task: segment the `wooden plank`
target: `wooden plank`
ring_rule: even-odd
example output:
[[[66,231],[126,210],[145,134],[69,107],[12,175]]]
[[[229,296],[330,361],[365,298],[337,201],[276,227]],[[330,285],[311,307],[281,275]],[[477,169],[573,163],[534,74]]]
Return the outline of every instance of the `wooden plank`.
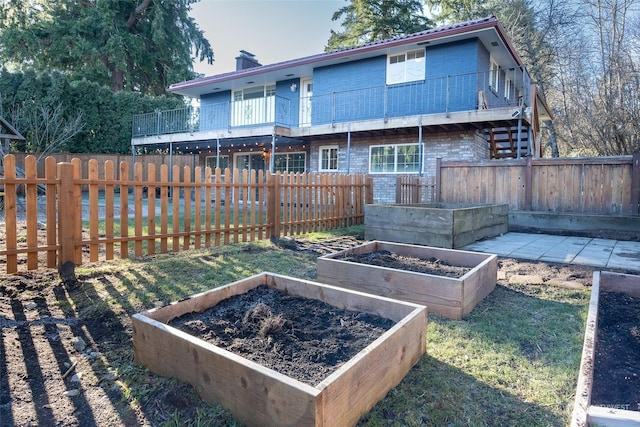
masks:
[[[241,195],[242,199],[241,216],[242,220],[239,224],[241,231],[241,241],[245,243],[248,239],[248,218],[249,204],[253,197],[250,197],[250,193],[252,190],[251,184],[249,180],[249,171],[246,169],[242,169],[242,180],[237,184],[241,184]]]
[[[180,239],[179,235],[180,231],[180,192],[182,187],[180,185],[180,168],[178,165],[174,165],[172,169],[172,185],[171,189],[172,209],[172,250],[174,252],[178,252],[180,247]]]
[[[205,210],[204,225],[205,232],[204,247],[211,247],[212,242],[211,238],[212,224],[212,189],[211,185],[212,181],[212,171],[210,167],[206,167],[205,170],[204,186],[205,194],[204,206]]]
[[[241,197],[240,192],[241,188],[240,181],[240,172],[238,169],[234,169],[233,174],[233,187],[232,185],[233,193],[232,199],[233,201],[233,242],[238,244],[239,240],[239,228],[240,198]]]
[[[89,236],[90,240],[89,249],[89,262],[97,262],[99,254],[99,246],[98,241],[100,237],[99,232],[99,218],[98,193],[99,189],[97,184],[99,179],[98,168],[98,163],[94,158],[88,162],[89,196]]]
[[[192,192],[193,188],[189,185],[191,182],[191,168],[188,166],[183,166],[183,181],[185,185],[183,187],[183,204],[182,208],[183,216],[183,230],[180,231],[184,233],[182,249],[185,250],[190,250],[191,232],[191,206]]]
[[[215,223],[214,227],[215,231],[214,238],[214,245],[219,247],[220,243],[221,237],[220,231],[222,210],[221,189],[222,174],[220,168],[216,168],[215,173],[215,206],[214,219]]]
[[[120,257],[124,259],[128,258],[128,244],[129,240],[128,237],[129,233],[128,216],[128,187],[125,183],[129,178],[129,166],[127,162],[120,162],[120,181],[122,182],[120,186],[120,236],[121,240],[120,247]]]
[[[83,218],[81,185],[73,185],[73,205],[76,213],[73,217],[75,222],[73,226],[73,236],[75,249],[74,252],[75,264],[79,266],[82,262],[82,222]],[[73,176],[74,182],[79,182],[82,178],[82,165],[80,159],[74,158],[70,161],[73,166]]]
[[[155,184],[157,180],[156,176],[156,165],[151,163],[147,167],[147,237],[148,235],[147,244],[147,253],[152,256],[156,251],[156,225],[156,189],[158,188]]]
[[[224,212],[225,223],[224,231],[224,244],[227,245],[230,243],[230,234],[231,212],[232,197],[231,176],[231,172],[227,167],[225,170],[224,183],[225,183]]]
[[[161,217],[160,219],[161,223],[160,228],[161,237],[160,242],[160,253],[168,253],[168,241],[167,237],[169,228],[168,222],[169,212],[168,203],[169,205],[169,170],[167,165],[163,164],[160,168],[160,180],[161,184],[160,195],[160,213]]]
[[[109,160],[104,163],[104,174],[106,183],[104,192],[105,194],[105,237],[108,241],[105,248],[105,260],[111,260],[114,258],[114,246],[113,239],[115,235],[114,230],[114,184],[111,183],[115,181],[115,170],[113,161]]]
[[[202,183],[202,170],[200,166],[194,168],[194,186],[193,190],[194,198],[194,230],[195,232],[193,236],[194,240],[194,249],[201,249],[202,233]]]
[[[17,272],[17,254],[12,252],[17,249],[17,217],[16,204],[17,202],[15,178],[16,180],[16,169],[15,156],[10,154],[4,157],[4,177],[7,181],[4,185],[4,201],[5,229],[6,237],[5,244],[7,252],[6,261],[6,272],[12,274]]]
[[[26,183],[26,242],[28,251],[27,254],[27,270],[34,270],[38,268],[38,254],[37,250],[38,242],[38,206],[37,183]],[[25,158],[25,179],[33,181],[37,178],[37,165],[36,158],[30,155]]]
[[[265,179],[264,171],[260,170],[258,173],[258,183],[260,191],[259,203],[258,208],[258,217],[256,222],[258,225],[258,230],[257,239],[261,240],[266,237],[263,232],[264,228],[264,214],[265,202],[267,199],[267,194],[264,187]]]
[[[143,191],[142,184],[144,180],[142,164],[137,161],[134,165],[134,210],[134,234],[135,238],[134,245],[134,254],[137,258],[143,255],[142,247],[143,227],[143,202],[142,197]]]
[[[47,182],[45,189],[46,213],[46,236],[47,246],[54,249],[49,249],[47,252],[47,268],[56,268],[57,262],[57,251],[55,247],[57,244],[57,225],[56,186],[55,182],[56,176],[56,162],[54,158],[50,156],[45,159],[45,178]]]
[[[606,290],[614,292],[621,292],[635,298],[640,298],[640,276],[636,275],[618,273],[612,272],[604,271],[600,273],[600,288]]]

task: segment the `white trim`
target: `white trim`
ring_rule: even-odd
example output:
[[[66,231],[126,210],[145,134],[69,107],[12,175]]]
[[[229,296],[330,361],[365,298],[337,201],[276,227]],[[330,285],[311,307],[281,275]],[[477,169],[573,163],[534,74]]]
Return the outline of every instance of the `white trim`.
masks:
[[[413,143],[389,144],[383,144],[373,145],[369,147],[369,174],[398,174],[400,173],[405,174],[409,173],[414,174],[420,174],[420,158],[416,164],[416,170],[409,171],[403,170],[402,171],[398,170],[398,148],[407,146],[416,147],[418,156],[419,156],[421,151],[419,142]],[[372,153],[373,149],[381,147],[386,148],[393,148],[393,170],[375,171],[372,170]]]
[[[339,169],[339,145],[325,145],[319,147],[318,156],[318,172],[337,172]],[[322,166],[323,158],[322,153],[326,150],[336,150],[335,168],[323,168]]]
[[[408,50],[403,52],[387,55],[386,66],[386,85],[398,84],[416,81],[424,80],[426,73],[426,53],[425,48]]]
[[[497,94],[499,93],[500,79],[500,68],[497,62],[491,56],[490,61],[489,83],[489,87]]]

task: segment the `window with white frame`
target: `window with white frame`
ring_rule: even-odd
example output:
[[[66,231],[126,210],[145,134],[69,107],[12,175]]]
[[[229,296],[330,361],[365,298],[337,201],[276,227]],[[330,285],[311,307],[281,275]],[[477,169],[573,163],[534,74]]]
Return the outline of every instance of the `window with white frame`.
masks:
[[[387,84],[395,84],[421,80],[425,80],[425,74],[426,70],[425,51],[424,49],[420,49],[387,56],[388,58],[386,80]]]
[[[489,83],[490,87],[494,92],[498,93],[499,84],[499,80],[500,70],[498,64],[493,60],[495,59],[491,58],[490,63],[490,79]]]
[[[416,173],[420,172],[420,149],[419,144],[399,144],[371,146],[369,160],[369,173]]]
[[[216,156],[207,156],[205,159],[205,167],[210,167],[213,172],[219,163],[220,170],[225,171],[223,170],[229,167],[229,157],[230,156],[227,155],[223,156],[219,156],[219,162],[217,161],[218,157]]]
[[[508,78],[505,78],[505,83],[504,96],[505,100],[509,101],[510,100],[512,96],[513,84],[512,80]]]
[[[319,149],[319,166],[318,170],[321,172],[334,172],[338,170],[338,145],[332,146],[321,146]]]
[[[279,172],[288,172],[301,173],[306,171],[306,152],[289,152],[287,153],[276,153],[274,156],[274,171]]]

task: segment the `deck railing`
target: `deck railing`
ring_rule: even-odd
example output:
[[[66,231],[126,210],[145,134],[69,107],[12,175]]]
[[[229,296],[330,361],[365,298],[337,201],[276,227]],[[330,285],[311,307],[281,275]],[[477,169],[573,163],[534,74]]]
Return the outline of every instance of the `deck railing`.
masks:
[[[132,134],[133,138],[178,133],[227,130],[231,128],[264,125],[277,125],[292,128],[303,126],[340,123],[361,120],[456,112],[498,107],[530,105],[530,84],[528,74],[519,67],[501,71],[499,87],[493,88],[491,71],[461,74],[432,78],[410,83],[357,88],[323,94],[317,93],[312,97],[296,99],[273,96],[245,101],[233,101],[134,115]],[[312,109],[299,115],[300,105]]]

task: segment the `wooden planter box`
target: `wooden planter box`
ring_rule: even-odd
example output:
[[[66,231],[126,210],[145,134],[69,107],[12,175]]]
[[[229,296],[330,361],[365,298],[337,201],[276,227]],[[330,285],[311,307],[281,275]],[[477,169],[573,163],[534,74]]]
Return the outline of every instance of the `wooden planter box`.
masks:
[[[494,290],[497,280],[497,255],[388,242],[374,241],[349,249],[320,257],[317,262],[317,281],[377,295],[403,300],[427,306],[430,313],[434,312],[452,319],[461,319],[472,311],[478,302]],[[338,259],[351,254],[365,254],[384,250],[403,256],[425,259],[436,258],[451,265],[473,268],[461,278],[454,278],[362,264]]]
[[[413,365],[419,361],[426,349],[426,330],[427,312],[424,306],[383,298],[312,282],[269,273],[263,273],[196,295],[171,305],[133,315],[133,336],[135,360],[157,374],[181,379],[193,385],[204,400],[227,407],[237,419],[250,426],[352,426],[395,386],[399,383]],[[266,285],[301,297],[320,300],[341,309],[370,313],[393,320],[397,324],[318,384],[311,386],[225,350],[167,325],[170,320],[187,313],[203,311],[232,296],[244,293],[261,285]]]
[[[589,309],[586,325],[582,356],[571,425],[575,427],[580,427],[589,425],[600,426],[635,426],[640,425],[640,412],[623,409],[597,406],[591,404],[594,368],[597,342],[599,297],[601,289],[605,290],[625,293],[635,298],[640,298],[640,276],[602,271],[603,272],[594,272]],[[634,404],[635,402],[619,402]]]
[[[494,237],[508,232],[508,204],[484,205],[438,204],[373,204],[365,206],[365,240],[378,240],[447,248],[460,248],[485,238]]]

